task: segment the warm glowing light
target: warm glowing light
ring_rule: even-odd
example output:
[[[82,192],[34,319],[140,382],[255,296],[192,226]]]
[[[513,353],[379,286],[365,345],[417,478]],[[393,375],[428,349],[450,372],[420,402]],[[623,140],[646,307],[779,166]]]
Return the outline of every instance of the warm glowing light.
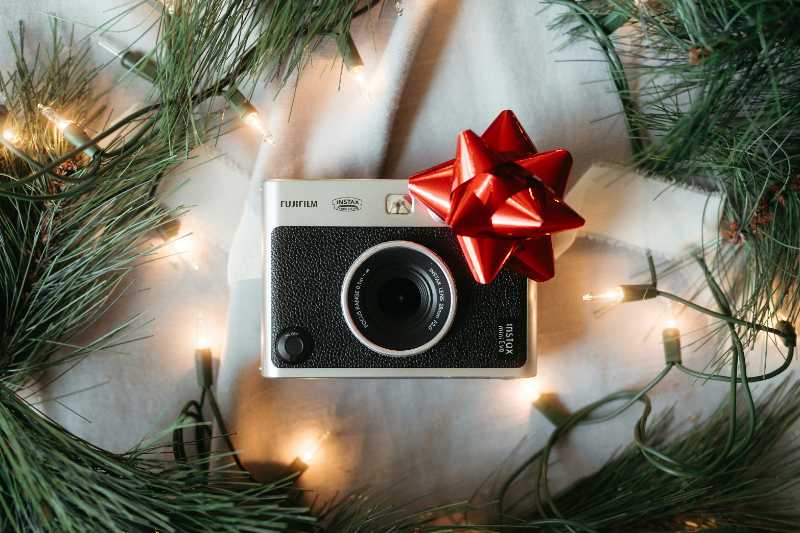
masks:
[[[205,350],[210,348],[210,342],[209,342],[207,326],[204,316],[202,314],[198,314],[196,318],[196,349],[201,350]]]
[[[526,396],[530,402],[536,402],[540,398],[541,394],[540,388],[536,378],[531,378],[523,380],[523,388]]]
[[[17,144],[21,139],[18,133],[14,129],[10,127],[6,127],[3,131],[2,135],[4,140],[12,144]]]
[[[187,235],[180,236],[170,241],[171,255],[170,253],[171,262],[176,263],[180,260],[183,260],[193,271],[199,271],[200,267],[195,260],[194,257],[196,253],[196,244],[192,234],[185,234]]]
[[[623,301],[624,297],[624,290],[620,287],[615,287],[615,288],[599,293],[588,293],[583,295],[582,300],[588,302],[597,301],[611,303],[618,303]]]
[[[301,459],[307,464],[308,464],[312,461],[314,456],[316,452],[316,450],[308,450],[302,454],[301,455]]]
[[[257,131],[261,134],[264,141],[272,145],[275,144],[274,136],[265,127],[258,112],[250,112],[242,117],[243,122],[253,129]]]
[[[66,119],[62,117],[51,107],[38,104],[38,108],[42,114],[44,116],[58,128],[59,130],[64,131],[69,125],[73,124],[73,121]]]
[[[307,445],[299,455],[299,457],[306,465],[310,465],[311,463],[318,454],[323,444],[327,439],[331,435],[329,431],[323,434],[317,441],[311,444]]]
[[[348,33],[344,38],[339,40],[340,51],[344,66],[353,78],[363,94],[368,100],[372,99],[369,90],[369,85],[368,80],[365,74],[365,65],[351,34]]]
[[[366,75],[363,65],[359,65],[349,69],[355,81],[358,86],[361,93],[368,101],[372,101],[372,93]]]
[[[357,70],[353,70],[354,74],[354,78],[359,85],[363,88],[366,87],[366,77],[364,72],[363,71],[363,67],[362,67]]]
[[[674,318],[670,318],[665,321],[665,328],[672,329],[676,329],[677,327],[677,322]]]

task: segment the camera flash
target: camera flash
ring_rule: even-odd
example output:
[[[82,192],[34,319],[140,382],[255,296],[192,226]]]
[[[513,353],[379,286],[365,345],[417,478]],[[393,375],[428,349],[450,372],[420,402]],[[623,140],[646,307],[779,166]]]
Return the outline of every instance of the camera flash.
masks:
[[[385,206],[387,214],[396,215],[400,215],[411,214],[413,211],[413,200],[409,194],[390,194],[386,196]]]

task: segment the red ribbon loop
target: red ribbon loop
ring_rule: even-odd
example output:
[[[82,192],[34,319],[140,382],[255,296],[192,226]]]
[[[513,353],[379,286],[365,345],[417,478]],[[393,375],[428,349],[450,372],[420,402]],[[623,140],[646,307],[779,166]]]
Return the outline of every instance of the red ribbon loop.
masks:
[[[572,163],[571,154],[563,148],[539,153],[512,111],[506,110],[501,112],[481,136],[468,129],[459,134],[455,158],[409,177],[409,189],[413,197],[453,228],[475,281],[484,284],[491,283],[506,263],[534,281],[544,281],[554,276],[554,261],[550,234],[580,227],[585,221],[562,200]]]

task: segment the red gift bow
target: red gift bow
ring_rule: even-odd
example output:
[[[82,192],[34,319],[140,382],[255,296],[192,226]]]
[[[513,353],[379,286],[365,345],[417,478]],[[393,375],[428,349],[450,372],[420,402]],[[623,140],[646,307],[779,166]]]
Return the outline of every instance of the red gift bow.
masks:
[[[563,196],[573,159],[566,149],[558,149],[539,153],[512,111],[506,110],[501,112],[480,137],[470,129],[459,133],[455,158],[409,177],[409,192],[453,229],[475,280],[483,284],[491,283],[507,261],[517,271],[536,281],[544,281],[554,276],[554,260],[550,234],[580,227],[584,224],[584,219],[564,203]]]

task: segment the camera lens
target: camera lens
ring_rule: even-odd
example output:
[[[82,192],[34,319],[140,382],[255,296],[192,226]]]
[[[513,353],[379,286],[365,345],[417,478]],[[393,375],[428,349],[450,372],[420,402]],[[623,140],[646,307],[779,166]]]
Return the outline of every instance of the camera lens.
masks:
[[[405,278],[394,278],[389,280],[380,287],[378,294],[378,304],[382,312],[389,317],[398,320],[402,320],[407,319],[414,315],[419,309],[422,301],[422,297],[420,289],[411,279]]]
[[[392,356],[409,356],[428,350],[440,341],[450,328],[455,314],[456,304],[455,284],[447,266],[434,252],[423,246],[409,241],[389,241],[368,249],[357,258],[348,270],[342,287],[341,300],[343,315],[350,330],[361,343],[375,352]]]

